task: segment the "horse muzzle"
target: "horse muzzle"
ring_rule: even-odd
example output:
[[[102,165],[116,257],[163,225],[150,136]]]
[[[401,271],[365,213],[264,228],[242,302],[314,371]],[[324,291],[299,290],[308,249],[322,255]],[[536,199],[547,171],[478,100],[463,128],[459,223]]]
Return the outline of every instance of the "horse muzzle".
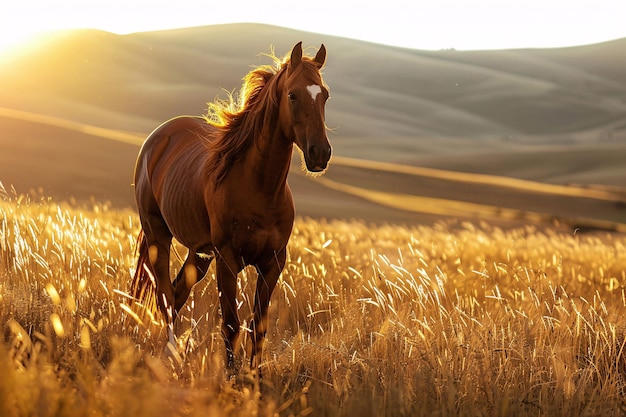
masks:
[[[309,145],[304,153],[304,157],[307,170],[314,173],[323,171],[327,168],[331,155],[332,149],[330,145],[326,139],[326,143]]]

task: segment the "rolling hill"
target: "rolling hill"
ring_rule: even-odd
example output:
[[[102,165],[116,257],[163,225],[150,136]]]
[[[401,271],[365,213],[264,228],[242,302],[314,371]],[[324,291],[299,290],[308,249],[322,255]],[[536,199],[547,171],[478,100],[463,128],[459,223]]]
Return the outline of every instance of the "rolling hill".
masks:
[[[357,158],[559,184],[617,187],[620,197],[626,172],[626,72],[625,39],[602,44],[550,50],[473,51],[422,51],[398,48],[263,25],[245,24],[212,26],[122,36],[93,30],[54,33],[18,54],[0,57],[0,107],[8,110],[0,115],[0,181],[22,192],[42,187],[44,192],[63,198],[87,199],[91,195],[121,206],[132,205],[130,181],[137,145],[108,139],[76,126],[92,126],[141,138],[164,120],[180,114],[203,114],[209,101],[239,88],[241,77],[253,66],[270,62],[263,54],[273,44],[278,55],[286,52],[299,40],[315,49],[323,42],[329,50],[325,79],[330,86],[332,99],[327,106],[327,122],[335,156]],[[505,187],[470,188],[471,182],[433,182],[427,178],[373,170],[349,168],[335,164],[326,176],[331,181],[372,190],[384,179],[385,188],[408,194],[487,204],[565,216],[584,216],[626,222],[619,196],[616,204],[540,198]],[[354,217],[405,222],[424,221],[423,214],[387,207],[292,174],[291,180],[301,215]],[[40,115],[41,119],[10,117],[10,109]],[[50,117],[75,123],[55,125]]]

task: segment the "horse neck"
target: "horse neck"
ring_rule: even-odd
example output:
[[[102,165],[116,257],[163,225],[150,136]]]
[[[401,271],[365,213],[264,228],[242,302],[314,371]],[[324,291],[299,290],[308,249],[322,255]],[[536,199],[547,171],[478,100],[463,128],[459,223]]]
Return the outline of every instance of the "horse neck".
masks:
[[[244,160],[245,165],[250,167],[250,173],[252,177],[252,181],[260,191],[267,195],[282,196],[285,190],[287,177],[290,167],[293,146],[292,142],[285,138],[278,126],[275,131],[264,134],[257,138],[254,144],[249,148]]]

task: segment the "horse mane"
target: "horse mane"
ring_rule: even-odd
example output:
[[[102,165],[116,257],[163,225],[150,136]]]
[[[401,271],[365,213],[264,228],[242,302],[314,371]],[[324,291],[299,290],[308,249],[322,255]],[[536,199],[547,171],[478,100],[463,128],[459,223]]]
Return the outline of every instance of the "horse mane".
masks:
[[[223,180],[233,164],[242,157],[258,137],[264,133],[269,133],[270,125],[278,119],[278,81],[282,73],[286,71],[288,64],[288,59],[281,59],[272,54],[267,54],[274,61],[274,65],[262,65],[249,72],[243,79],[243,83],[237,98],[230,93],[227,100],[217,100],[208,104],[208,113],[205,117],[206,122],[217,129],[210,130],[206,143],[209,153],[207,161],[207,169],[209,178],[215,186],[219,185]]]

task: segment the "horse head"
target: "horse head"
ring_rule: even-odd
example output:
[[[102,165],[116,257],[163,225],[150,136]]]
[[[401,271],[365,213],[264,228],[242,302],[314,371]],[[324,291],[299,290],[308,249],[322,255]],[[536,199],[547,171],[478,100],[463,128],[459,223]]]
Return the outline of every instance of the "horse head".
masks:
[[[326,59],[326,49],[322,44],[314,58],[302,57],[302,46],[300,41],[292,50],[288,65],[286,77],[282,87],[282,94],[280,102],[280,117],[283,133],[296,144],[302,153],[307,170],[311,172],[321,172],[326,169],[331,155],[331,147],[326,133],[325,116],[325,105],[330,93],[322,80],[321,71]]]

